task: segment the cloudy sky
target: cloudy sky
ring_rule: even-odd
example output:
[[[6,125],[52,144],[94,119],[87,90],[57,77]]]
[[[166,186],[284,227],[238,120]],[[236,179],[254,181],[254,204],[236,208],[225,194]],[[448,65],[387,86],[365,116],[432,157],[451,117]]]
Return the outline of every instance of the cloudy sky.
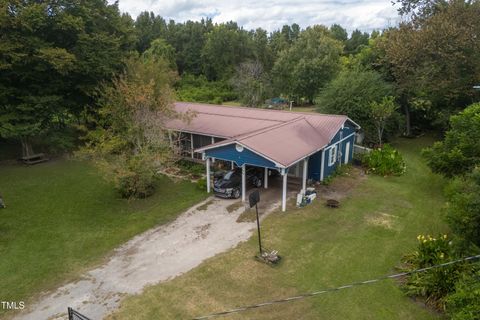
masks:
[[[318,0],[314,1],[298,0],[294,1],[280,0],[226,0],[119,0],[120,9],[125,12],[129,12],[133,17],[146,10],[162,16],[167,19],[172,19],[176,21],[199,20],[204,17],[209,17],[218,23],[232,20],[237,22],[246,29],[261,27],[270,31],[277,29],[286,24],[298,23],[302,27],[315,24],[323,24],[328,26],[334,23],[339,23],[350,31],[356,28],[366,31],[370,31],[374,29],[379,29],[396,24],[398,20],[396,9],[392,5],[390,0]]]

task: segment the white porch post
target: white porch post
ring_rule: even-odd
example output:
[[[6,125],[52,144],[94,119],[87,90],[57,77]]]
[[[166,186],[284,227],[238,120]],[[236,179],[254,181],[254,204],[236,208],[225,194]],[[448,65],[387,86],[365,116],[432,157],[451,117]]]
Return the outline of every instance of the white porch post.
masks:
[[[242,166],[242,202],[245,202],[246,198],[246,167],[244,163]]]
[[[302,188],[302,192],[305,193],[306,191],[307,174],[308,170],[308,158],[306,158],[302,161],[304,161],[303,166],[303,171]]]
[[[194,156],[194,145],[193,138],[193,134],[190,134],[191,142],[191,157],[193,160]]]
[[[268,168],[265,168],[264,175],[264,188],[267,189],[268,187]]]
[[[320,179],[320,181],[323,181],[324,179],[324,171],[325,155],[325,149],[322,150],[321,158]]]
[[[206,159],[206,172],[207,188],[207,192],[210,193],[211,189],[211,183],[210,178],[211,180],[210,173],[210,159],[208,156]]]
[[[282,169],[283,180],[282,195],[282,212],[285,212],[286,210],[286,206],[287,188],[287,173],[285,169]]]
[[[231,170],[235,169],[234,168],[234,163],[232,160],[231,165]]]

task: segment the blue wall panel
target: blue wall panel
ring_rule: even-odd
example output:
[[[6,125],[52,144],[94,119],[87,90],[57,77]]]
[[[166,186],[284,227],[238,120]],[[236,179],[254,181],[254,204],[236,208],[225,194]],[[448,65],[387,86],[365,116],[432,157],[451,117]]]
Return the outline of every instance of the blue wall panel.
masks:
[[[342,130],[339,131],[332,140],[328,147],[333,145],[351,134],[352,136],[338,143],[337,148],[337,161],[329,167],[329,163],[330,152],[332,152],[332,148],[327,149],[325,153],[324,175],[324,179],[333,174],[340,161],[343,165],[345,161],[346,147],[348,142],[350,143],[349,146],[350,150],[349,151],[348,163],[352,162],[353,156],[353,150],[355,138],[355,135],[352,135],[355,131],[353,124],[347,122]]]
[[[225,160],[230,161],[234,161],[238,166],[242,166],[244,164],[263,167],[274,168],[276,167],[274,163],[249,150],[244,148],[242,152],[238,152],[236,149],[235,144],[228,145],[205,151],[205,155],[209,157],[213,157],[217,159]]]
[[[320,151],[310,156],[308,163],[308,178],[317,181],[321,180],[320,179],[321,163],[321,159],[322,151]]]

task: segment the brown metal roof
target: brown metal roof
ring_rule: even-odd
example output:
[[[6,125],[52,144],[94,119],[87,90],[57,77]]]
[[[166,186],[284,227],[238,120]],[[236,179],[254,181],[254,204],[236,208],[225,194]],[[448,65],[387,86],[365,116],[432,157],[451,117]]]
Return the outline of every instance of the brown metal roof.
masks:
[[[262,109],[222,106],[181,102],[176,102],[175,107],[176,111],[183,113],[189,111],[193,111],[195,115],[188,123],[178,120],[171,120],[166,123],[167,128],[174,130],[226,138],[227,140],[199,149],[201,151],[216,145],[225,145],[231,143],[239,143],[259,154],[285,167],[289,166],[326,146],[332,139],[345,122],[348,120],[357,125],[347,117],[340,115],[329,115],[314,113],[303,113]]]

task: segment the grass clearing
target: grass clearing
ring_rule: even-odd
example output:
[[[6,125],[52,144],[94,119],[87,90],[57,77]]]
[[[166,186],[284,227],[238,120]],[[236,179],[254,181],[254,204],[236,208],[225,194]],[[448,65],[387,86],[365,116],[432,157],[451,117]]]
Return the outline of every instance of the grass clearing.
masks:
[[[0,188],[8,209],[0,209],[0,273],[2,277],[0,289],[1,301],[27,301],[41,291],[55,287],[64,281],[73,279],[86,270],[101,262],[103,257],[116,247],[134,236],[152,227],[173,220],[177,215],[208,196],[193,184],[184,181],[174,182],[165,177],[159,177],[157,192],[151,197],[141,200],[125,200],[118,197],[112,186],[104,181],[92,166],[84,162],[59,160],[28,167],[17,165],[0,165]]]
[[[343,198],[341,207],[337,209],[326,208],[321,200],[301,209],[291,208],[285,213],[278,211],[271,214],[262,222],[262,241],[267,248],[278,250],[283,259],[280,266],[274,268],[253,260],[257,247],[256,233],[245,243],[230,251],[210,259],[195,269],[171,281],[148,288],[143,294],[127,298],[118,312],[110,316],[110,319],[126,320],[135,319],[166,319],[189,318],[236,307],[373,278],[394,272],[403,254],[412,250],[416,244],[416,236],[421,233],[435,234],[448,231],[442,217],[444,179],[431,173],[420,157],[420,149],[432,143],[431,139],[423,138],[415,140],[400,140],[397,146],[404,156],[407,163],[407,173],[400,177],[380,177],[371,175],[361,181]],[[394,281],[385,281],[371,285],[349,289],[299,301],[256,309],[227,317],[230,319],[440,319],[441,317],[405,296]],[[347,176],[337,177],[338,183],[352,179]]]

